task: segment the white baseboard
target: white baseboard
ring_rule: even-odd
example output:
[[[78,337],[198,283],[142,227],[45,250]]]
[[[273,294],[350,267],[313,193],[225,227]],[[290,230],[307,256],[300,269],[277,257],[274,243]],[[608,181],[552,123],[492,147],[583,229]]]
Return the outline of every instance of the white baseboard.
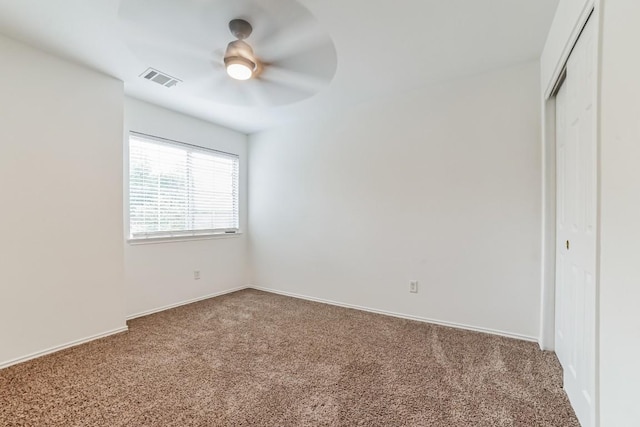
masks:
[[[249,285],[248,288],[291,297],[343,307],[379,314],[405,319],[455,328],[477,332],[486,333],[494,335],[532,342],[538,342],[539,337],[534,337],[508,332],[487,328],[468,325],[452,322],[433,319],[417,316],[404,314],[383,310],[370,308],[352,304],[345,303],[314,297],[263,287],[253,285]]]
[[[235,292],[245,289],[253,289],[280,295],[363,311],[443,326],[495,335],[532,342],[538,342],[539,338],[492,329],[439,320],[404,314],[345,303],[269,288],[252,285],[247,285],[214,293],[169,305],[141,312],[128,316],[126,320],[130,320],[185,305]],[[128,326],[119,328],[57,346],[4,362],[0,362],[0,369],[4,368],[62,350],[115,334],[127,331]]]
[[[0,369],[3,369],[13,365],[21,363],[40,357],[89,342],[98,339],[123,332],[128,331],[128,326],[122,327],[84,338],[72,341],[68,343],[56,346],[21,357],[0,363]]]
[[[231,293],[239,291],[248,288],[248,286],[241,286],[235,288],[222,291],[191,299],[168,305],[160,307],[129,315],[126,317],[126,321],[141,317],[142,317],[163,311],[189,304],[208,299]]]
[[[21,357],[4,362],[0,362],[0,369],[6,368],[10,366],[53,353],[98,339],[119,333],[124,332],[128,330],[128,326],[119,328],[95,335],[50,348]],[[247,288],[247,286],[241,286],[239,287],[222,291],[196,298],[157,308],[134,314],[127,317],[126,320],[130,320],[173,308],[203,300],[242,290]]]

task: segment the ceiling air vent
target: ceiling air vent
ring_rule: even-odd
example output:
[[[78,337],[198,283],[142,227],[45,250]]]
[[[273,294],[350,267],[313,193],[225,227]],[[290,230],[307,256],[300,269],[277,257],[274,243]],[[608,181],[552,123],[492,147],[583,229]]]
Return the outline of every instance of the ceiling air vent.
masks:
[[[139,76],[146,79],[167,87],[172,87],[181,82],[182,81],[167,74],[152,68],[149,68]]]

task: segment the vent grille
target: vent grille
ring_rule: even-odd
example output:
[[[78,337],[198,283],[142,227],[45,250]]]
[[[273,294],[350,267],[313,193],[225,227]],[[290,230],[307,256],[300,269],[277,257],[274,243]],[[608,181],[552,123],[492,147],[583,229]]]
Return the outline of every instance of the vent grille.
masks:
[[[152,68],[149,68],[139,76],[145,79],[157,83],[166,87],[172,87],[183,81],[178,79],[160,71]]]

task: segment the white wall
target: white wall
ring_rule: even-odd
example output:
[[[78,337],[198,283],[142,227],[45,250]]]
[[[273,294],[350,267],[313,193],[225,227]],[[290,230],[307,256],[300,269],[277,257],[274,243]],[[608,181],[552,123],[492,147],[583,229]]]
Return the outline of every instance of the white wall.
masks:
[[[326,121],[306,122],[250,136],[250,208],[252,283],[258,286],[380,310],[499,331],[536,340],[539,332],[540,234],[541,191],[539,63],[529,63],[364,107],[345,116]],[[407,290],[411,279],[420,281],[420,293],[411,295]]]
[[[46,54],[0,36],[0,198],[2,205],[0,215],[0,367],[53,348],[126,327],[123,290],[122,205],[122,144],[123,86],[121,82]]]
[[[601,427],[631,427],[640,424],[640,390],[640,311],[638,307],[640,299],[640,59],[637,42],[640,38],[640,3],[636,0],[603,1],[601,100],[601,237],[600,270],[600,374]]]
[[[241,287],[247,285],[247,239],[246,234],[211,239],[137,245],[125,244],[125,273],[127,304],[127,316],[133,316]],[[240,207],[241,231],[247,233],[247,139],[246,135],[131,98],[125,98],[125,121],[126,135],[131,130],[232,153],[240,155]],[[193,270],[200,270],[201,280],[194,280]],[[125,211],[125,216],[128,226],[128,218]]]
[[[542,89],[545,97],[548,97],[553,86],[557,80],[559,74],[567,59],[572,48],[577,40],[582,28],[595,4],[597,0],[560,0],[545,45],[540,61],[541,65],[541,73]]]

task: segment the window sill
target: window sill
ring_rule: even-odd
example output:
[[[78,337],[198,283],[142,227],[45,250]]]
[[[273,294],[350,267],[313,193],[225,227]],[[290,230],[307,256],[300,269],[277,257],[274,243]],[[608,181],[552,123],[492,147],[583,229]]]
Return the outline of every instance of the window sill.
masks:
[[[217,233],[189,236],[170,236],[160,237],[138,238],[130,238],[126,240],[129,245],[142,245],[155,244],[179,242],[194,241],[202,240],[221,239],[234,238],[242,236],[243,232],[237,232],[235,233]]]

